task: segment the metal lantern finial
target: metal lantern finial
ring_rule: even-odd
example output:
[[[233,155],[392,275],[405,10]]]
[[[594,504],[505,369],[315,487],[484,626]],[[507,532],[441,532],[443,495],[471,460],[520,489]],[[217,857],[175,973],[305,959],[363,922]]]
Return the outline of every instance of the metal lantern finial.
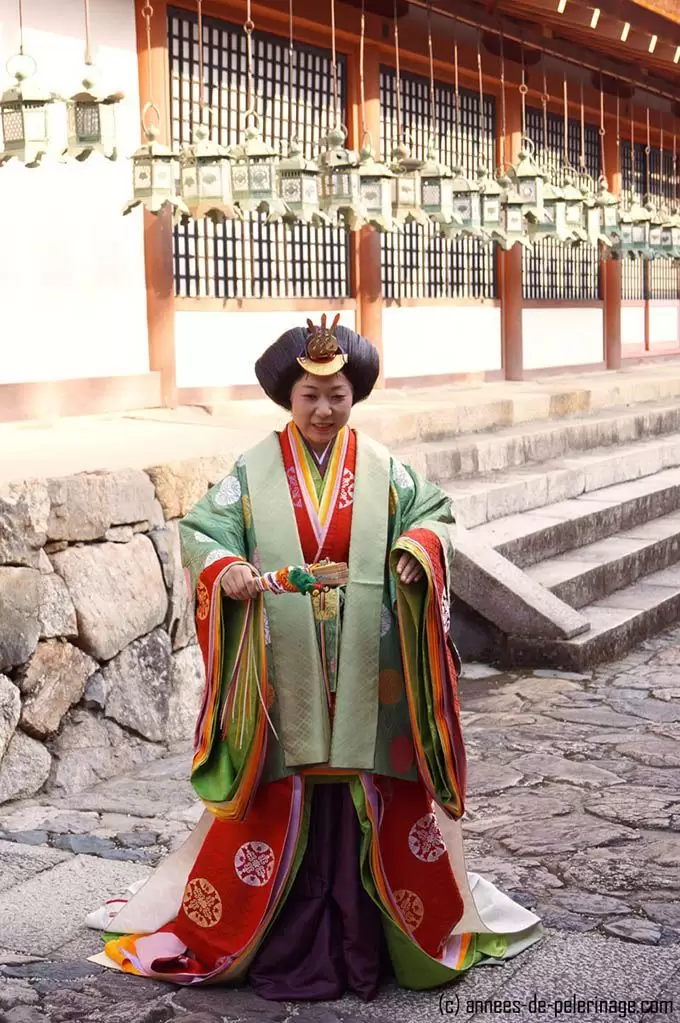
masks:
[[[3,92],[0,98],[0,114],[2,123],[4,146],[0,154],[0,167],[14,158],[29,168],[37,167],[50,148],[49,115],[53,105],[60,97],[44,89],[36,79],[37,66],[34,59],[24,54],[22,42],[21,52],[8,60],[7,72],[15,78],[16,84]]]
[[[241,217],[241,211],[236,207],[232,194],[230,161],[227,150],[217,143],[210,140],[208,128],[201,123],[195,127],[193,143],[181,150],[179,157],[181,195],[190,216],[194,219],[207,218],[218,224],[226,219],[236,219]]]
[[[361,201],[366,222],[381,232],[389,233],[395,230],[400,231],[401,227],[392,217],[392,188],[393,174],[387,165],[376,160],[369,138],[367,137],[360,153],[359,168]]]
[[[133,168],[133,199],[126,204],[123,210],[123,215],[127,215],[135,208],[141,205],[149,212],[155,215],[161,215],[169,206],[177,219],[181,215],[189,216],[189,210],[177,191],[178,169],[178,156],[171,148],[156,141],[160,132],[157,125],[143,124],[143,129],[147,142],[138,149],[131,157]]]

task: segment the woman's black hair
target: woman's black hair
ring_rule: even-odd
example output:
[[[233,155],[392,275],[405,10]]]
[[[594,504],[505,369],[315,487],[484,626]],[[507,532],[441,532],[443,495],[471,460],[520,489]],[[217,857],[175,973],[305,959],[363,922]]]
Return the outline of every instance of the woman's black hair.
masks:
[[[296,327],[284,333],[262,355],[255,364],[256,376],[265,393],[277,404],[289,410],[291,406],[291,392],[294,384],[306,373],[297,361],[298,357],[305,356],[309,333],[306,327]],[[340,325],[335,328],[335,335],[339,348],[349,357],[342,371],[352,388],[354,405],[370,396],[379,374],[379,356],[375,347],[366,339],[346,327]]]

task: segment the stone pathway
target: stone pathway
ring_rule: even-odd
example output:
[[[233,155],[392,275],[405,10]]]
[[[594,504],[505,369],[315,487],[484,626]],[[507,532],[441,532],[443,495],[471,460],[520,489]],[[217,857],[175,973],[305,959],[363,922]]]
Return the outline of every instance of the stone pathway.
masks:
[[[189,750],[136,768],[130,775],[68,797],[41,797],[5,806],[0,814],[0,1019],[5,1023],[41,1023],[45,1020],[114,1023],[198,1023],[308,1020],[312,1023],[415,1023],[446,1015],[514,1020],[567,1017],[596,1021],[618,1018],[652,1021],[680,1019],[680,627],[650,641],[624,659],[580,677],[551,671],[505,674],[470,664],[460,686],[470,770],[466,846],[468,866],[493,880],[518,901],[537,910],[548,928],[545,942],[504,967],[478,968],[460,983],[438,992],[406,992],[390,987],[368,1006],[349,996],[338,1003],[294,1006],[263,1002],[246,989],[181,990],[100,970],[85,959],[100,948],[98,935],[81,926],[85,913],[148,873],[167,851],[177,848],[201,813],[188,784]]]

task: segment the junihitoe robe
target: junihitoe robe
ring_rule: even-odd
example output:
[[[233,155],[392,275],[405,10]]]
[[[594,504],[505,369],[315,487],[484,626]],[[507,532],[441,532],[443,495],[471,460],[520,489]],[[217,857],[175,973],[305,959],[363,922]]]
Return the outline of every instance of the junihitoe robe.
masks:
[[[459,822],[464,810],[465,764],[456,681],[457,656],[449,638],[450,501],[440,489],[422,479],[365,435],[344,428],[335,439],[323,474],[293,424],[248,451],[180,524],[183,557],[195,595],[197,632],[206,668],[206,685],[195,736],[192,782],[208,811],[185,846],[167,860],[111,926],[124,936],[106,944],[106,956],[125,970],[182,984],[242,980],[285,902],[306,851],[313,786],[332,781],[349,787],[361,830],[357,850],[362,885],[379,908],[394,974],[403,987],[424,988],[443,984],[476,963],[513,955],[539,937],[537,918],[464,869]],[[231,565],[246,561],[263,573],[326,559],[350,564],[347,588],[319,596],[265,594],[247,602],[225,598],[220,582]],[[423,569],[423,579],[408,586],[398,581],[394,567],[404,551],[414,555]]]

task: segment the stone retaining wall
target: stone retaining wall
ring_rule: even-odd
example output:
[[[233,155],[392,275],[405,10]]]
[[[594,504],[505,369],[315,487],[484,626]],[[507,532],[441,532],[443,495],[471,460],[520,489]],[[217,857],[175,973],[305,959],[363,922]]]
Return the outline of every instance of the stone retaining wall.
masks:
[[[191,739],[203,686],[203,666],[195,635],[192,606],[181,566],[177,522],[230,467],[231,457],[165,465],[148,470],[86,473],[55,479],[21,481],[0,486],[0,803],[44,791],[72,792],[126,770],[130,765],[162,755],[171,744]]]

